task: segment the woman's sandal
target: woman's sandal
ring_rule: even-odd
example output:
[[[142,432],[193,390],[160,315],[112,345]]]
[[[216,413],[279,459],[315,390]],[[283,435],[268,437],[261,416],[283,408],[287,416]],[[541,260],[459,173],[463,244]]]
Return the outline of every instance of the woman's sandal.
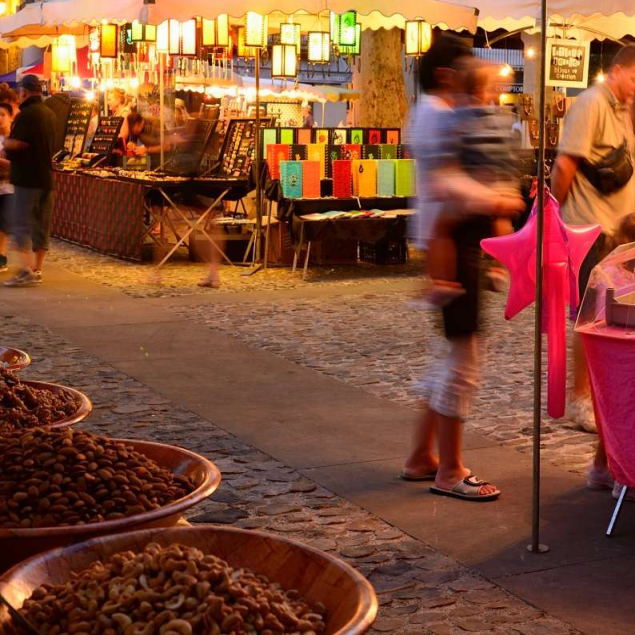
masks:
[[[479,492],[481,487],[490,483],[474,476],[470,476],[458,482],[450,489],[442,488],[436,485],[430,487],[430,492],[436,495],[445,496],[465,500],[484,502],[495,500],[499,497],[501,493],[498,489],[493,493],[481,495]]]
[[[435,479],[437,474],[437,470],[432,471],[426,474],[421,475],[417,475],[408,473],[404,470],[400,473],[399,478],[405,481],[417,482],[426,481],[431,481]]]

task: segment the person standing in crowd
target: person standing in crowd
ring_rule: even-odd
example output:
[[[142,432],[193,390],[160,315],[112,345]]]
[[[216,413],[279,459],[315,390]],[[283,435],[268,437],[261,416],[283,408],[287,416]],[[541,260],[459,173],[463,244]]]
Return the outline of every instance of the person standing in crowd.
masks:
[[[315,122],[311,105],[308,104],[302,108],[302,113],[303,121],[302,128],[311,128],[315,126]]]
[[[4,272],[8,270],[7,252],[7,236],[9,232],[11,208],[11,196],[14,190],[13,186],[9,181],[10,162],[6,158],[4,148],[4,141],[10,135],[13,118],[13,109],[11,103],[0,102],[0,272]]]
[[[42,266],[49,244],[53,205],[53,184],[52,161],[55,133],[55,114],[42,102],[42,89],[39,79],[34,75],[28,75],[23,78],[21,90],[22,103],[9,138],[4,140],[4,147],[10,162],[10,182],[14,187],[11,224],[11,230],[19,256],[21,268],[14,278],[6,282],[5,286],[20,287],[34,286],[42,282]]]
[[[446,35],[436,38],[421,67],[420,84],[425,93],[419,101],[412,117],[407,138],[420,164],[418,240],[420,245],[425,246],[433,234],[434,224],[443,204],[456,206],[458,219],[452,233],[457,255],[457,280],[466,292],[443,307],[443,322],[448,351],[430,377],[425,378],[427,404],[416,426],[412,448],[401,473],[402,479],[418,481],[434,480],[433,493],[466,500],[494,500],[501,494],[497,487],[472,475],[462,462],[461,446],[463,422],[468,413],[479,372],[477,334],[479,327],[480,273],[480,239],[491,235],[492,217],[509,216],[525,206],[519,197],[501,195],[488,188],[479,187],[468,175],[464,175],[461,187],[445,189],[443,170],[439,170],[439,156],[444,154],[442,147],[452,142],[444,137],[447,131],[446,116],[465,87],[465,80],[460,69],[465,60],[471,56],[469,45],[459,38]],[[434,451],[435,439],[438,439],[438,459]]]
[[[123,123],[119,134],[120,138],[127,139],[129,135],[127,118],[132,112],[128,97],[125,91],[119,88],[114,88],[108,92],[108,108],[110,116],[123,118]]]
[[[581,302],[593,268],[616,246],[615,237],[623,217],[633,213],[635,206],[635,180],[633,174],[635,138],[628,108],[635,95],[635,45],[631,44],[621,49],[613,59],[605,82],[596,84],[577,97],[565,117],[559,150],[551,180],[553,194],[561,206],[563,219],[569,224],[600,224],[602,233],[588,254],[580,270],[579,289]],[[587,365],[580,338],[574,334],[574,386],[569,405],[569,415],[574,422],[589,432],[597,432]],[[613,487],[613,480],[608,468],[603,444],[600,440],[593,465],[588,472],[588,483],[591,488]]]

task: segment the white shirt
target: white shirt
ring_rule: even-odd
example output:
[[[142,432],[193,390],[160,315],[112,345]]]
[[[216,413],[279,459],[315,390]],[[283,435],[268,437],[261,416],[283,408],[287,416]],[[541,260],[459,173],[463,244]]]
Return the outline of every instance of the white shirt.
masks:
[[[415,217],[410,233],[419,249],[427,248],[428,241],[432,238],[435,222],[442,208],[442,204],[430,195],[429,174],[430,160],[438,157],[439,147],[443,141],[441,131],[445,123],[445,119],[439,116],[451,110],[450,106],[441,98],[429,95],[422,95],[412,111],[408,127],[404,134],[404,143],[411,146],[413,154],[417,161],[417,182],[418,212]]]

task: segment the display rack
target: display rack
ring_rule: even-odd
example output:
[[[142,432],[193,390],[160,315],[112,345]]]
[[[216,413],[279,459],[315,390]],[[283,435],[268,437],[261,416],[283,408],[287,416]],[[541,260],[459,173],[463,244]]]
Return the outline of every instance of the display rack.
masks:
[[[89,151],[90,155],[99,155],[109,157],[112,153],[117,142],[124,120],[122,117],[110,117],[102,116],[99,120],[98,126],[90,146]]]
[[[93,105],[91,101],[84,99],[72,98],[70,111],[66,123],[64,142],[64,151],[68,152],[69,157],[73,158],[82,154],[85,146],[87,133],[91,117]]]

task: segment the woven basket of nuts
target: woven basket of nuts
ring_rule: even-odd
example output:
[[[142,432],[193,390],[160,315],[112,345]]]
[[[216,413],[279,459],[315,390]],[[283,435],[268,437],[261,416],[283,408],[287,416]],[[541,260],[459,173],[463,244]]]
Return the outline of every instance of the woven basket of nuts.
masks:
[[[16,348],[0,346],[0,367],[10,371],[16,371],[21,370],[27,367],[31,364],[31,357],[25,352]]]
[[[0,367],[0,434],[5,434],[14,430],[43,426],[52,427],[67,427],[83,421],[92,411],[92,403],[86,395],[72,388],[51,383],[35,381],[23,381],[13,372]]]
[[[285,635],[355,635],[366,632],[374,621],[377,610],[377,600],[370,583],[351,567],[333,556],[285,538],[249,530],[201,525],[160,530],[154,529],[109,536],[40,554],[15,567],[0,578],[0,591],[42,635],[59,635],[63,633],[96,633],[106,635]],[[0,612],[0,633],[21,635],[26,632],[16,628],[6,612]]]
[[[181,448],[146,441],[111,439],[72,428],[36,428],[0,436],[0,545],[0,571],[33,554],[58,546],[70,544],[95,536],[145,527],[170,527],[178,522],[185,510],[204,500],[217,489],[221,478],[219,470],[204,457]]]

